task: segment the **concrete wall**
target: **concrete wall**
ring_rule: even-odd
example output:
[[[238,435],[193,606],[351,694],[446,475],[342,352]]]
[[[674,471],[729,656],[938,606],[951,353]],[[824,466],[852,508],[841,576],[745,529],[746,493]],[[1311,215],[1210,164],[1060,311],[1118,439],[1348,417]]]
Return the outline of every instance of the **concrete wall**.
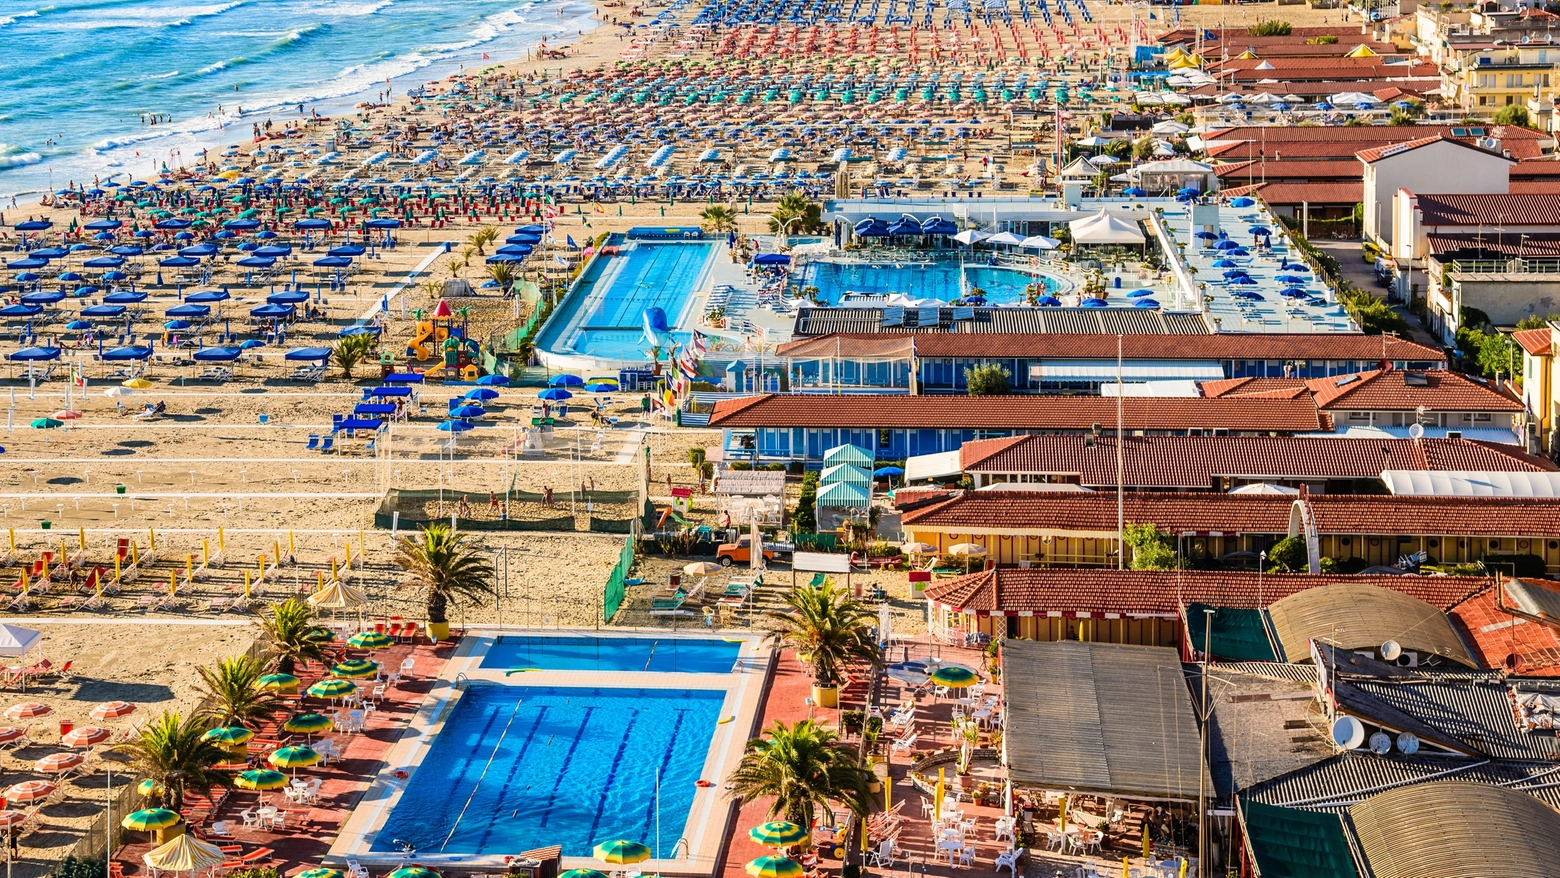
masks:
[[[1450,141],[1442,141],[1381,159],[1365,166],[1363,195],[1365,234],[1391,246],[1396,239],[1391,204],[1400,188],[1419,194],[1506,194],[1509,190],[1509,160]]]

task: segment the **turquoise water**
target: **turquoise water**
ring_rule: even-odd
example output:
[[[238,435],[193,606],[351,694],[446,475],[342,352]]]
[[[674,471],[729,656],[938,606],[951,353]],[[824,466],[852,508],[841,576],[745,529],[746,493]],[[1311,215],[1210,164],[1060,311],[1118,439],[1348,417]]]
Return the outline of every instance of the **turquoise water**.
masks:
[[[846,292],[885,295],[896,293],[916,298],[938,298],[948,302],[961,296],[961,280],[969,286],[985,289],[990,304],[1015,304],[1023,301],[1025,287],[1036,280],[1036,276],[1012,269],[980,265],[960,265],[957,261],[939,260],[931,263],[873,264],[811,261],[804,266],[795,287],[817,286],[825,300],[835,304]],[[1047,292],[1053,292],[1061,286],[1054,278],[1041,274],[1038,278],[1046,283]]]
[[[513,854],[551,844],[561,844],[563,856],[589,856],[594,844],[617,839],[641,841],[665,856],[683,834],[725,694],[719,691],[541,687],[476,685],[464,692],[371,848],[376,851],[395,851],[394,839],[411,842],[424,854]],[[659,837],[656,832],[656,770],[660,770]]]
[[[714,639],[597,637],[501,636],[485,655],[481,667],[487,668],[518,669],[625,671],[674,673],[725,673],[731,671],[739,654],[741,643]]]
[[[644,332],[644,312],[650,307],[661,307],[674,331],[693,291],[705,274],[720,242],[661,243],[640,241],[625,245],[621,255],[599,260],[583,283],[556,311],[539,343],[544,351],[580,354],[612,360],[648,362]],[[687,333],[672,333],[680,342],[688,339]]]
[[[523,55],[526,48],[592,27],[586,4],[567,0],[61,0],[0,0],[0,194],[29,193],[120,171],[146,177],[154,162],[194,162],[201,148],[249,139],[252,122],[296,120],[298,103],[326,115],[338,113],[389,85],[395,95],[466,66],[479,67],[485,51],[495,60]],[[172,124],[141,125],[141,113],[171,114]]]

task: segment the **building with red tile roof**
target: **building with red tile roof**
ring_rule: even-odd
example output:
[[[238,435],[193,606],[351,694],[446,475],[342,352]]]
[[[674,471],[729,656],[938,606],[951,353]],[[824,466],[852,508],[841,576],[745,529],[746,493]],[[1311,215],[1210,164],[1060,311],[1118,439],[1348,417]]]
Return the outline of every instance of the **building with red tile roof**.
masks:
[[[1473,596],[1451,608],[1450,614],[1476,658],[1486,667],[1505,670],[1514,675],[1528,677],[1560,677],[1560,629],[1556,623],[1517,615],[1502,607],[1498,592],[1502,586],[1498,584]],[[1527,587],[1554,592],[1553,585],[1525,579]]]
[[[1243,437],[1204,435],[1125,437],[1123,451],[1124,484],[1131,490],[1226,491],[1244,484],[1265,483],[1308,487],[1325,493],[1354,493],[1361,489],[1379,490],[1380,473],[1388,469],[1437,470],[1560,471],[1550,459],[1525,454],[1513,447],[1466,439],[1357,439],[1314,437]],[[1114,488],[1118,481],[1114,437],[1108,435],[1094,436],[1035,435],[968,441],[960,447],[960,470],[973,477],[977,487],[1002,482],[1079,484],[1091,488]]]
[[[1472,563],[1490,555],[1530,554],[1543,559],[1547,569],[1560,572],[1560,501],[1505,498],[1400,497],[1391,495],[1192,493],[1132,492],[1122,498],[1123,521],[1130,524],[1150,524],[1177,537],[1178,549],[1198,564],[1239,551],[1254,555],[1290,534],[1297,502],[1316,527],[1320,556],[1361,566],[1394,565],[1401,556],[1421,551],[1442,564]],[[1112,566],[1116,557],[1117,505],[1114,491],[1060,492],[1018,486],[964,492],[904,511],[901,524],[909,539],[945,548],[960,542],[974,542],[989,549],[985,558],[1001,565]]]

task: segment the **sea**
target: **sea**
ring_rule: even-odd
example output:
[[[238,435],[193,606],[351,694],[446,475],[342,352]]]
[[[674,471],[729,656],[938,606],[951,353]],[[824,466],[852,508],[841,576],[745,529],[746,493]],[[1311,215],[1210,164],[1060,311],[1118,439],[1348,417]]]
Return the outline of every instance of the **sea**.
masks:
[[[595,27],[587,0],[235,0],[205,3],[167,0],[0,0],[0,196],[3,207],[93,179],[144,179],[161,167],[197,162],[201,150],[251,139],[253,124],[271,119],[279,126],[304,112],[336,117],[388,90],[392,100],[423,83],[519,56],[545,40],[551,48]],[[147,125],[152,114],[171,120]]]

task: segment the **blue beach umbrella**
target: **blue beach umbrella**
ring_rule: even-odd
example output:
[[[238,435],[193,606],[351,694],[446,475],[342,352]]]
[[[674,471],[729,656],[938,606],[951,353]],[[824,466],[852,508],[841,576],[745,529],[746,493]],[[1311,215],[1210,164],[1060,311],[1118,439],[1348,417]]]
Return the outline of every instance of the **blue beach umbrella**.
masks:
[[[446,420],[438,424],[436,429],[440,431],[454,433],[465,432],[474,429],[474,425],[468,422],[459,420]]]
[[[538,394],[538,398],[550,401],[560,401],[569,399],[573,397],[572,393],[559,387],[551,387]]]

